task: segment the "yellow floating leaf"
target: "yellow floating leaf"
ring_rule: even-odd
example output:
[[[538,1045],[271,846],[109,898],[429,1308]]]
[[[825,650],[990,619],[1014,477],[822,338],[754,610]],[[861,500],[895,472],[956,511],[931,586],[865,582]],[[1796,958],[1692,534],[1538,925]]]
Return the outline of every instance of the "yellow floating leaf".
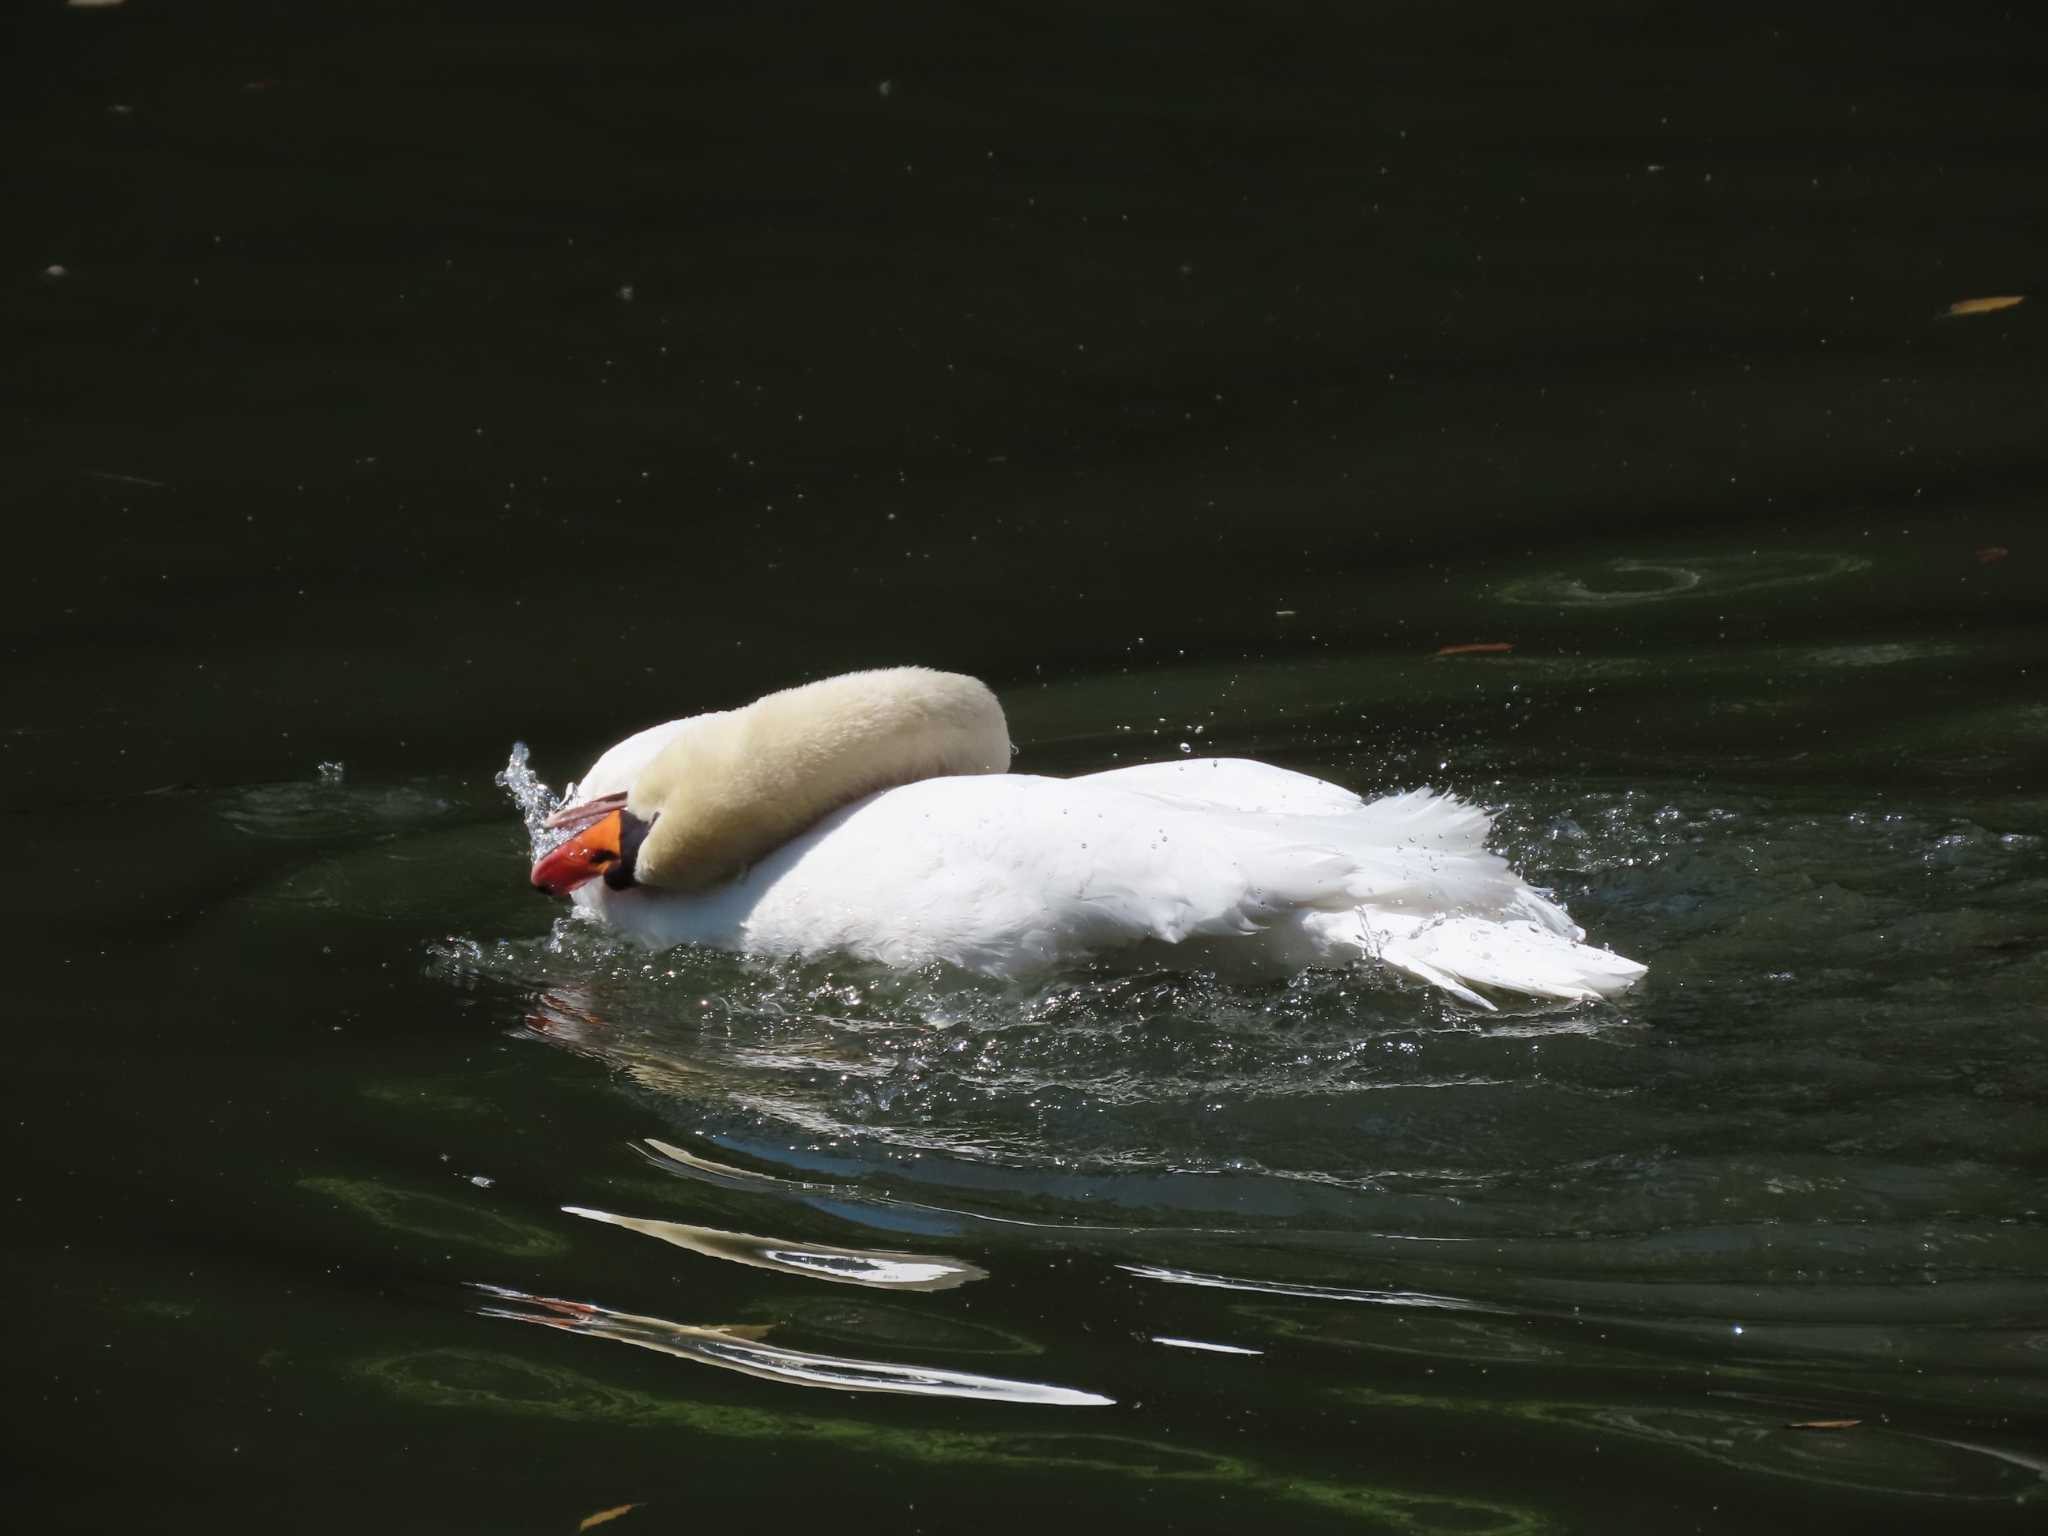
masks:
[[[583,1519],[578,1526],[578,1531],[583,1532],[616,1519],[640,1507],[640,1503],[628,1503],[595,1512]]]
[[[1952,303],[1944,313],[1945,317],[1967,316],[1997,312],[2017,306],[2024,301],[2025,295],[2009,295],[1963,300]]]

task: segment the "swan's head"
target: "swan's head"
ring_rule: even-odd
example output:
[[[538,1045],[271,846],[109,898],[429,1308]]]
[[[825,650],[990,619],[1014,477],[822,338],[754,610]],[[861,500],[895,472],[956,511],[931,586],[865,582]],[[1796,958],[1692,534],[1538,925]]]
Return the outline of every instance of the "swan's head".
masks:
[[[916,667],[849,674],[769,695],[741,710],[697,720],[646,765],[627,792],[564,809],[549,821],[575,834],[534,864],[531,883],[549,895],[561,895],[599,877],[613,890],[644,886],[675,890],[697,889],[729,878],[833,811],[877,791],[933,777],[1006,771],[1012,754],[1004,714],[990,689],[973,678]]]

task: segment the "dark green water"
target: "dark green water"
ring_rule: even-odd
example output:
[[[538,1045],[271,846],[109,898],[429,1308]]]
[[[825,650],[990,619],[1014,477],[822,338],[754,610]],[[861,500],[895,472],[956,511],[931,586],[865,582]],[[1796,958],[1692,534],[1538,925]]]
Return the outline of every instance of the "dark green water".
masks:
[[[1446,1532],[2037,1529],[2048,1492],[2048,777],[2042,237],[2048,205],[2039,37],[2020,9],[1858,10],[973,5],[889,11],[129,4],[34,11],[6,41],[10,189],[0,284],[10,562],[1,746],[9,837],[9,1512],[34,1530],[557,1531],[631,1501],[615,1530],[1037,1528]],[[610,947],[524,890],[524,833],[495,775],[518,738],[557,785],[625,730],[855,665],[912,661],[979,671],[1001,690],[1028,769],[1063,773],[1196,749],[1261,755],[1368,791],[1435,782],[1498,807],[1501,846],[1650,977],[1620,1005],[1470,1013],[1374,974],[1240,991],[1199,975],[1080,976],[1033,988]],[[1956,300],[2033,293],[2017,308],[1939,319]]]

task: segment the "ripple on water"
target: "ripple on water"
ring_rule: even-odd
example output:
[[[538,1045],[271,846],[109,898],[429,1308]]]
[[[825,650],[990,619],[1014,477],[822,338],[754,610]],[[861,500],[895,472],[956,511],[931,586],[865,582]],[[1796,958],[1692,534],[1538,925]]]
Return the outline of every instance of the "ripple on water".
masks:
[[[1844,553],[1773,551],[1767,553],[1611,558],[1577,571],[1549,572],[1511,580],[1498,588],[1500,600],[1517,605],[1608,608],[1698,598],[1717,598],[1828,581],[1869,569],[1868,559]]]
[[[2039,1458],[1996,1447],[1895,1430],[1873,1423],[1833,1419],[1842,1429],[1805,1428],[1798,1405],[1685,1408],[1595,1401],[1483,1400],[1387,1393],[1368,1388],[1348,1388],[1337,1394],[1355,1403],[1387,1408],[1499,1416],[1575,1436],[1618,1437],[1714,1462],[1737,1471],[1880,1494],[1907,1494],[1943,1500],[2009,1500],[2035,1492],[2047,1466]]]
[[[384,1228],[441,1243],[526,1258],[551,1257],[565,1252],[567,1243],[548,1229],[484,1208],[480,1202],[465,1201],[368,1180],[333,1177],[313,1177],[299,1180],[299,1187],[340,1204]]]
[[[825,1417],[623,1389],[577,1372],[499,1352],[444,1348],[366,1358],[355,1367],[355,1375],[404,1401],[455,1411],[629,1427],[679,1427],[714,1437],[772,1442],[779,1452],[827,1453],[839,1450],[924,1466],[1019,1470],[1059,1477],[1078,1500],[1089,1490],[1079,1479],[1108,1476],[1120,1487],[1153,1482],[1216,1488],[1219,1493],[1249,1494],[1371,1520],[1386,1529],[1461,1532],[1473,1536],[1532,1536],[1551,1527],[1535,1509],[1457,1493],[1433,1493],[1364,1481],[1359,1474],[1336,1478],[1309,1476],[1293,1465],[1277,1466],[1125,1433],[1020,1433],[1014,1428],[919,1428],[847,1416]]]
[[[325,775],[307,782],[252,785],[229,793],[219,803],[219,814],[243,834],[265,840],[328,843],[351,836],[386,835],[415,830],[444,818],[455,807],[436,785],[425,783],[356,786]]]

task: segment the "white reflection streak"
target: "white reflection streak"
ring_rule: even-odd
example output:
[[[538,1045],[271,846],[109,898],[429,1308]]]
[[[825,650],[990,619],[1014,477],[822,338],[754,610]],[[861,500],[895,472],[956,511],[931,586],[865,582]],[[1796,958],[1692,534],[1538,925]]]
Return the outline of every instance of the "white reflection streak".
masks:
[[[1164,1346],[1206,1352],[1238,1356],[1261,1356],[1266,1352],[1258,1349],[1205,1341],[1166,1336],[1151,1336],[1150,1342]]]
[[[1194,1286],[1302,1298],[1433,1309],[1498,1313],[1510,1310],[1460,1298],[1418,1292],[1328,1287],[1301,1283],[1260,1281],[1150,1266],[1120,1264],[1115,1267],[1142,1278]]]
[[[958,1221],[970,1221],[1042,1231],[1138,1234],[1145,1229],[1125,1225],[1030,1221],[869,1193],[856,1185],[803,1180],[740,1169],[692,1154],[684,1149],[654,1138],[647,1138],[637,1146],[652,1164],[672,1173],[680,1171],[719,1184],[771,1188],[797,1195],[824,1195],[842,1202],[882,1208],[930,1213]],[[1198,1229],[1213,1234],[1232,1232],[1227,1228]]]
[[[844,1284],[899,1290],[934,1291],[948,1289],[986,1277],[987,1272],[974,1264],[944,1256],[850,1248],[778,1239],[672,1222],[628,1217],[586,1208],[564,1206],[563,1212],[647,1235],[698,1254],[763,1269]]]
[[[594,1304],[536,1296],[480,1282],[476,1287],[505,1305],[480,1307],[483,1316],[537,1324],[584,1336],[606,1339],[786,1384],[835,1390],[977,1399],[1052,1406],[1107,1406],[1115,1400],[1099,1394],[1052,1385],[925,1367],[814,1354],[758,1343],[767,1328],[685,1325],[651,1317],[613,1312]]]

